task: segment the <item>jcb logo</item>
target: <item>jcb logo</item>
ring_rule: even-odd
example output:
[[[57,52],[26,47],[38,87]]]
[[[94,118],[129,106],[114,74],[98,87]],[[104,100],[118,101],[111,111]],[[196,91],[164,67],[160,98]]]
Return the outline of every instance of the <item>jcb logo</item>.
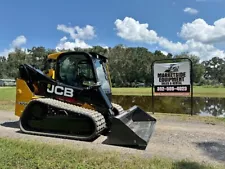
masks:
[[[73,89],[65,87],[59,86],[50,85],[52,86],[49,88],[47,88],[47,92],[49,93],[53,93],[61,96],[73,97]]]

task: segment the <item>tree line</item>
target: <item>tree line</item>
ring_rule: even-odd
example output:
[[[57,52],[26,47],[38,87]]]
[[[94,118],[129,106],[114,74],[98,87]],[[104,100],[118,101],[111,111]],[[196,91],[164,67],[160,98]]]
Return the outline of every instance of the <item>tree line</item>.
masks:
[[[201,62],[199,56],[190,55],[183,53],[179,55],[172,55],[170,52],[166,55],[161,52],[162,51],[157,50],[153,52],[149,51],[147,48],[141,47],[126,47],[123,45],[116,45],[115,47],[109,48],[104,48],[100,46],[94,46],[93,48],[85,49],[76,48],[73,50],[77,51],[96,52],[103,55],[107,56],[109,60],[109,67],[111,80],[114,87],[132,87],[139,83],[143,83],[147,86],[150,86],[152,81],[151,71],[151,65],[155,60],[177,58],[188,58],[192,60],[193,66],[193,81],[195,85],[221,85],[225,86],[225,59],[216,56],[210,59]],[[16,78],[18,71],[18,66],[25,63],[30,64],[42,69],[48,55],[57,51],[54,49],[48,49],[42,46],[37,47],[33,47],[27,50],[26,52],[20,49],[15,49],[15,51],[8,54],[8,57],[0,56],[0,78]],[[70,51],[68,50],[61,50],[64,51]]]

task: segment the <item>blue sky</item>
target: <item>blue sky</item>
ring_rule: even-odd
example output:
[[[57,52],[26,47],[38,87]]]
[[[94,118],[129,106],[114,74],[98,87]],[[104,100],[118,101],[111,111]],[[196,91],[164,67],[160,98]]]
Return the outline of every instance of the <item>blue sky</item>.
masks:
[[[121,43],[127,46],[142,46],[147,48],[151,51],[158,49],[173,53],[188,52],[198,55],[204,59],[215,56],[225,57],[224,47],[225,41],[225,0],[129,0],[120,0],[106,1],[100,0],[96,1],[86,0],[81,1],[69,0],[62,1],[54,0],[45,1],[43,0],[34,1],[22,0],[18,1],[8,0],[0,0],[0,18],[1,22],[0,31],[0,54],[5,54],[13,49],[16,45],[25,48],[30,48],[33,46],[44,46],[48,48],[64,47],[85,46],[101,45],[106,46],[114,46]],[[76,32],[75,26],[79,27],[80,33]],[[217,21],[219,21],[217,25],[213,25]],[[87,25],[91,26],[85,30]],[[60,42],[62,37],[66,38]],[[143,25],[148,23],[148,27]]]

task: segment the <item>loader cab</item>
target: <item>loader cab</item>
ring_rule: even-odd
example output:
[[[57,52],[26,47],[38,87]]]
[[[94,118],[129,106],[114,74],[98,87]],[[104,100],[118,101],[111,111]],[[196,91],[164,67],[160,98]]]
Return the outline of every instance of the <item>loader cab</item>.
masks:
[[[64,52],[66,53],[61,53],[57,58],[56,65],[56,69],[55,76],[56,80],[67,85],[79,88],[83,88],[89,86],[100,85],[107,96],[111,96],[111,91],[109,75],[106,68],[106,59],[102,56],[97,56],[99,55],[94,53],[76,52]]]

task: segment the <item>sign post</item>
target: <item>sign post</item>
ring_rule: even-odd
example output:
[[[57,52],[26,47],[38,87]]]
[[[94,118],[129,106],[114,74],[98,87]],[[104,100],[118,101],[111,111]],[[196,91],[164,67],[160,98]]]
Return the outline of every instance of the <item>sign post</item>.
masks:
[[[152,101],[153,115],[154,113],[154,96],[191,96],[191,115],[193,115],[193,89],[192,68],[192,62],[190,59],[186,58],[176,58],[174,59],[169,59],[155,60],[152,64],[152,80],[153,78],[152,87]]]

